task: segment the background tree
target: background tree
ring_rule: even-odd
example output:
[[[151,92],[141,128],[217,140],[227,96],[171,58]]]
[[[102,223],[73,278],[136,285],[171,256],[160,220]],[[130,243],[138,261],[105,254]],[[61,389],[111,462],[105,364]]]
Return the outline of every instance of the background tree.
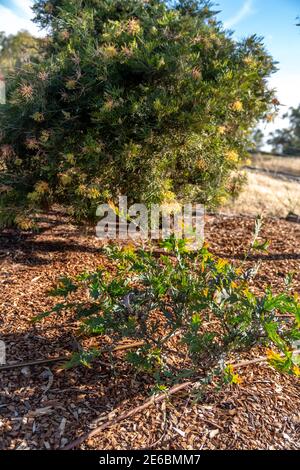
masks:
[[[264,146],[264,134],[261,129],[257,129],[252,133],[253,149],[254,151],[259,152],[261,151],[263,146]]]
[[[291,108],[289,112],[283,116],[286,120],[288,118],[290,122],[289,128],[279,129],[272,133],[270,139],[268,140],[268,144],[272,145],[273,151],[284,155],[295,156],[300,156],[300,105],[296,108]]]
[[[237,43],[216,19],[207,2],[186,0],[173,3],[161,0],[69,0],[41,1],[35,3],[36,20],[51,32],[46,55],[43,62],[26,64],[8,83],[8,102],[0,111],[0,123],[2,131],[1,154],[3,169],[0,180],[6,189],[1,198],[3,224],[16,221],[24,227],[29,224],[23,212],[55,201],[66,204],[78,219],[94,216],[97,203],[116,199],[119,194],[127,194],[131,201],[155,202],[181,200],[197,201],[213,206],[223,201],[231,191],[231,175],[246,155],[252,132],[258,121],[268,114],[272,106],[273,92],[267,88],[267,78],[275,69],[273,59],[266,53],[261,39],[253,36]]]
[[[38,57],[41,53],[41,46],[46,41],[33,37],[28,31],[21,31],[15,35],[6,36],[4,32],[0,32],[0,68],[3,74],[5,75],[16,68],[20,68],[26,63]]]

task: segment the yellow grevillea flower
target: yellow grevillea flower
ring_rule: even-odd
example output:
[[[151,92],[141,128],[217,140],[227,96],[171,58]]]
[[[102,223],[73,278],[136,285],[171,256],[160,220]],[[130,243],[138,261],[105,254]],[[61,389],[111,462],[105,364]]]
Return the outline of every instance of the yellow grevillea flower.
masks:
[[[114,108],[115,104],[114,100],[111,98],[110,98],[104,103],[103,108],[106,111],[110,111]]]
[[[67,173],[64,173],[59,175],[60,181],[63,186],[67,186],[67,185],[71,184],[72,180],[72,179],[71,175]]]
[[[298,377],[300,377],[300,367],[296,365],[294,365],[293,368],[293,374],[297,376]]]
[[[223,135],[225,134],[227,129],[226,126],[219,126],[218,129],[219,134]]]
[[[276,113],[271,113],[267,115],[266,118],[267,122],[274,122],[274,121],[276,117]]]
[[[31,150],[36,149],[40,146],[39,145],[37,139],[33,138],[28,138],[25,143],[26,147]]]
[[[219,205],[222,205],[226,203],[228,198],[225,196],[221,196],[217,198],[219,199],[217,200]]]
[[[256,61],[252,58],[254,57],[248,56],[244,58],[243,61],[246,65],[252,66],[256,65]]]
[[[238,163],[239,159],[239,155],[237,151],[235,150],[230,150],[225,153],[226,160],[231,163]]]
[[[127,26],[127,31],[130,35],[134,35],[133,36],[138,34],[141,32],[141,28],[140,23],[139,21],[135,19],[132,19],[128,21]]]
[[[20,158],[16,158],[14,162],[15,165],[17,166],[21,166],[23,162]]]
[[[269,348],[266,352],[267,359],[270,361],[281,361],[282,359],[281,355],[278,353],[270,349]]]
[[[19,215],[15,218],[15,222],[20,229],[26,231],[26,230],[30,230],[33,226],[33,225],[32,221],[28,218],[24,216],[20,215]]]
[[[60,38],[64,40],[65,40],[69,39],[70,35],[70,33],[66,30],[62,31],[60,33]]]
[[[202,170],[206,170],[208,166],[206,161],[202,159],[200,159],[197,161],[197,165],[198,169]]]
[[[102,54],[107,58],[111,58],[115,57],[118,53],[118,52],[115,46],[113,45],[105,45],[101,50]]]
[[[32,86],[28,84],[24,84],[19,88],[19,92],[23,99],[30,100],[33,96],[33,91],[34,91]]]
[[[133,53],[132,49],[127,46],[123,46],[121,47],[121,51],[126,57],[130,57],[134,54]]]
[[[38,122],[42,122],[44,121],[44,117],[43,113],[37,112],[33,114],[32,117],[34,121]]]
[[[65,156],[66,160],[70,165],[74,165],[75,164],[75,160],[74,155],[75,154],[69,153],[66,155]]]
[[[49,186],[47,182],[41,181],[35,185],[35,191],[40,195],[44,194],[48,192],[49,192]]]
[[[243,103],[239,100],[238,100],[233,103],[232,102],[231,109],[237,112],[239,112],[243,111],[244,107],[243,109]]]
[[[228,260],[220,258],[221,259],[218,259],[216,266],[218,270],[219,270],[228,265],[229,264]]]
[[[202,78],[202,74],[199,68],[195,67],[192,71],[192,76],[194,80],[200,80]]]
[[[225,375],[230,384],[236,385],[240,385],[242,383],[242,379],[241,378],[234,370],[234,366],[230,364],[226,366],[225,371]]]
[[[173,192],[169,190],[167,190],[163,192],[163,196],[164,202],[168,203],[172,203],[176,201],[176,194]]]
[[[85,195],[87,188],[84,184],[80,184],[76,191],[77,194],[80,195]]]
[[[86,194],[89,199],[94,200],[99,198],[100,197],[100,193],[98,189],[96,188],[90,188],[88,189]]]
[[[72,79],[71,79],[67,81],[66,84],[66,88],[69,90],[73,90],[75,89],[77,84],[76,80]]]
[[[13,147],[10,145],[5,144],[0,147],[0,154],[3,159],[7,159],[15,155],[13,154],[15,153]]]
[[[237,385],[241,385],[243,381],[241,377],[237,374],[233,374],[232,380],[232,384]]]
[[[39,71],[38,78],[42,81],[46,81],[48,79],[49,75],[47,72],[43,71],[41,71],[40,73]]]
[[[50,134],[50,132],[46,130],[43,130],[40,137],[40,141],[44,143],[45,143],[49,140]]]

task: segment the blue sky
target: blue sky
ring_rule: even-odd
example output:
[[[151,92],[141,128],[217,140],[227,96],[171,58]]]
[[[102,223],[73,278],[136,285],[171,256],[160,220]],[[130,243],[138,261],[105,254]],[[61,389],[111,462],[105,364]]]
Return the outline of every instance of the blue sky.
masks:
[[[267,49],[278,62],[279,71],[270,79],[270,86],[276,89],[279,100],[283,105],[279,116],[274,123],[267,125],[263,125],[262,128],[267,133],[279,127],[285,126],[287,122],[280,119],[290,106],[297,106],[300,102],[300,27],[296,27],[296,19],[299,14],[300,17],[300,0],[216,0],[218,10],[222,10],[218,17],[224,22],[224,26],[235,31],[234,36],[238,39],[254,33],[264,37],[264,42]]]
[[[264,41],[268,50],[278,62],[279,71],[270,79],[270,86],[276,88],[279,99],[283,105],[281,115],[291,106],[297,106],[300,102],[300,27],[296,28],[296,18],[300,13],[300,0],[214,0],[216,10],[220,10],[219,19],[223,21],[226,28],[233,30],[235,38],[239,39],[254,33],[264,37]],[[21,29],[27,29],[32,33],[38,35],[42,34],[30,20],[32,16],[30,8],[33,0],[0,0],[0,30],[9,33],[15,33]],[[285,124],[279,117],[275,123],[267,126],[266,133]]]

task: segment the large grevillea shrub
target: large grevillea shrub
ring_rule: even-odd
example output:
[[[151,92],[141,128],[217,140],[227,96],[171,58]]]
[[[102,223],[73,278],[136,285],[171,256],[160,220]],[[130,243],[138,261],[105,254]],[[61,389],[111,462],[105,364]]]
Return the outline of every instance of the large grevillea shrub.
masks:
[[[77,335],[83,340],[88,337],[94,337],[94,347],[75,354],[66,366],[87,365],[103,353],[103,342],[112,347],[125,338],[143,343],[138,350],[129,352],[125,359],[138,371],[148,374],[154,378],[156,384],[166,386],[187,376],[207,378],[214,377],[221,381],[236,383],[239,379],[230,363],[231,357],[238,358],[240,352],[259,346],[266,347],[270,363],[282,372],[300,375],[300,356],[294,353],[296,342],[300,340],[300,306],[298,296],[292,293],[289,277],[286,283],[286,290],[274,295],[270,288],[258,296],[251,288],[251,281],[257,271],[257,266],[233,265],[225,259],[215,258],[205,244],[199,251],[190,251],[185,241],[172,237],[162,243],[163,252],[130,247],[119,248],[115,245],[108,245],[104,250],[112,264],[109,272],[104,266],[93,272],[86,272],[74,278],[63,277],[50,294],[63,299],[50,311],[43,313],[34,320],[39,321],[53,314],[60,315],[68,311],[68,321],[72,318],[81,325]],[[265,250],[268,243],[259,243],[256,235],[251,246],[251,250]],[[98,337],[102,347],[97,347]]]
[[[0,205],[2,225],[17,222],[23,229],[31,225],[26,215],[34,208],[47,206],[53,202],[64,203],[79,220],[94,216],[97,203],[116,199],[119,194],[126,194],[130,201],[146,203],[177,200],[197,201],[212,206],[221,202],[239,187],[237,179],[230,176],[245,156],[252,130],[260,119],[268,116],[277,103],[267,85],[267,79],[275,69],[273,59],[266,53],[261,39],[255,36],[236,42],[215,16],[207,2],[187,1],[168,2],[161,0],[39,0],[35,5],[37,21],[44,27],[48,27],[48,44],[46,56],[40,63],[30,63],[15,72],[7,84],[7,104],[0,108],[1,141],[0,146],[1,171],[0,175],[1,193]]]

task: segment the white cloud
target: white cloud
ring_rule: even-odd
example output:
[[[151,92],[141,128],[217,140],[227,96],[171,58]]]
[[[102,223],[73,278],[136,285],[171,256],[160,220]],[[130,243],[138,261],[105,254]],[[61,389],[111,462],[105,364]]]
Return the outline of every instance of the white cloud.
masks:
[[[241,9],[233,16],[226,21],[224,23],[224,28],[229,29],[236,25],[242,21],[246,18],[254,13],[253,4],[253,0],[245,0],[245,1]]]
[[[31,8],[33,4],[33,0],[13,0],[13,2],[18,9],[22,11],[23,14],[30,18],[34,15],[32,15],[32,10]]]
[[[293,106],[296,107],[300,102],[299,74],[286,72],[280,69],[276,74],[274,74],[270,80],[271,87],[277,89],[277,96],[281,104],[286,108]]]
[[[34,24],[31,20],[33,17],[33,13],[30,7],[32,4],[32,0],[14,0],[15,5],[18,7],[18,10],[14,11],[0,4],[0,31],[3,31],[7,34],[15,34],[21,30],[28,30],[32,34],[36,36],[41,36],[46,35],[40,31],[37,25]]]

